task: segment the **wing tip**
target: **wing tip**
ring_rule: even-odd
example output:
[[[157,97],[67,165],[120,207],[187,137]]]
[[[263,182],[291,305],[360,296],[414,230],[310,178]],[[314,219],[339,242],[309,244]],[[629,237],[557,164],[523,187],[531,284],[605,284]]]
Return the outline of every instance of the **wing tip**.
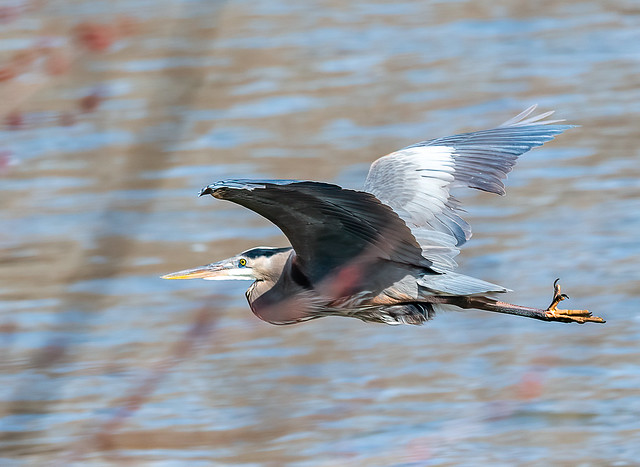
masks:
[[[299,183],[310,183],[304,180],[286,179],[227,179],[215,182],[203,188],[200,192],[199,197],[208,194],[214,194],[214,192],[220,189],[235,189],[251,191],[255,189],[265,188],[269,185],[277,185],[281,186]],[[314,183],[322,183],[320,182],[311,182]]]
[[[237,180],[225,180],[221,181],[218,181],[212,184],[208,185],[201,189],[198,196],[201,197],[206,195],[210,195],[214,197],[219,199],[223,199],[222,193],[227,192],[231,189],[254,189],[245,186]]]
[[[213,190],[211,186],[207,186],[203,188],[199,191],[198,197],[206,196],[205,195],[209,194],[213,195]]]
[[[534,104],[529,107],[514,117],[501,124],[498,128],[518,126],[539,125],[548,125],[555,124],[566,121],[565,119],[547,120],[543,120],[554,114],[554,110],[549,111],[536,115],[531,116],[538,106],[538,104]],[[557,125],[565,127],[562,131],[578,125]]]
[[[198,196],[200,197],[209,194],[215,197],[217,192],[224,189],[228,189],[247,190],[251,191],[257,188],[265,188],[266,184],[283,184],[284,180],[260,180],[238,179],[229,179],[215,182],[202,188]]]

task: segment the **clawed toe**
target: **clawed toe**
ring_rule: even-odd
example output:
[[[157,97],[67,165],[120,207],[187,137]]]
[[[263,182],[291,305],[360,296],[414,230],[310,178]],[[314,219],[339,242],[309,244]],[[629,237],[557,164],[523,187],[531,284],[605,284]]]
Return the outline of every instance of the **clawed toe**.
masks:
[[[546,311],[546,315],[550,320],[566,322],[576,322],[578,323],[593,322],[606,323],[601,317],[594,316],[587,310],[569,310],[557,309],[558,304],[562,301],[568,299],[568,295],[561,293],[561,288],[559,284],[559,278],[554,281],[554,294],[552,302]]]
[[[559,284],[559,277],[554,282],[553,287],[554,285],[554,295],[551,303],[548,308],[549,311],[555,311],[557,307],[560,302],[569,298],[569,296],[565,294],[561,293],[561,288]]]
[[[606,321],[601,318],[593,315],[587,310],[568,310],[557,309],[553,310],[547,310],[546,315],[549,319],[555,321],[583,323],[588,322],[594,322],[603,323]]]

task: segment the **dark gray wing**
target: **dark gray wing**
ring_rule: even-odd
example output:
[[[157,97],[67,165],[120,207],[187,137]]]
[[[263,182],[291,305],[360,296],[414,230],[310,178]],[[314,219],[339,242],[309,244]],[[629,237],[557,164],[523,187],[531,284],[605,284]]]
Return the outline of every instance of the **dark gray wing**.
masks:
[[[458,252],[458,247],[471,238],[471,229],[468,223],[458,215],[459,204],[449,191],[456,186],[464,186],[502,195],[506,192],[502,181],[511,170],[519,156],[533,148],[545,143],[572,126],[555,124],[557,120],[543,120],[553,112],[529,117],[537,106],[533,106],[497,128],[435,139],[415,144],[376,160],[371,167],[363,190],[375,195],[380,201],[389,206],[405,221],[423,248],[423,255],[434,262],[434,268],[441,270],[452,270],[456,265],[453,259]]]
[[[201,195],[208,194],[220,199],[228,200],[248,208],[268,219],[281,229],[289,240],[305,273],[312,280],[317,281],[336,268],[365,255],[369,258],[377,258],[429,268],[432,263],[422,257],[420,247],[410,230],[394,211],[369,193],[344,189],[336,185],[316,182],[291,180],[225,180],[208,186],[202,190]]]

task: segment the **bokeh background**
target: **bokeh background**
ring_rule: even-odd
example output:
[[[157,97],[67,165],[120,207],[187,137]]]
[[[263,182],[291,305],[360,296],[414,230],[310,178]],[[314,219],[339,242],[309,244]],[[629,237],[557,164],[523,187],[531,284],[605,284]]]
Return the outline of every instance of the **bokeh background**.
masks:
[[[0,464],[179,465],[637,465],[640,455],[640,81],[640,6],[636,0],[586,1],[393,1],[169,0],[87,1],[1,0],[0,5]],[[359,188],[373,159],[416,141],[497,125],[534,103],[579,126],[522,158],[508,180],[506,198],[475,192],[461,193],[475,235],[459,258],[461,272],[514,288],[508,301],[542,308],[550,302],[553,280],[560,276],[573,308],[588,308],[607,319],[607,325],[565,325],[472,311],[442,314],[424,327],[391,327],[332,317],[295,326],[275,327],[259,321],[247,308],[244,282],[162,281],[158,275],[224,258],[255,245],[287,245],[276,227],[236,205],[196,196],[202,186],[227,177],[316,179]]]

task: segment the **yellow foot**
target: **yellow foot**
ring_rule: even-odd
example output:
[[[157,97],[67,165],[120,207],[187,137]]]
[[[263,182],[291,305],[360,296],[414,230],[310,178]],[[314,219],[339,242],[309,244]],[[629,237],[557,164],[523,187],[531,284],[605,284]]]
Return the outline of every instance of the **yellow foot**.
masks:
[[[587,310],[569,310],[557,309],[558,304],[562,301],[569,298],[568,295],[561,293],[561,288],[559,284],[559,279],[554,280],[554,296],[551,304],[546,311],[546,316],[553,320],[568,322],[576,322],[581,324],[587,322],[594,322],[605,323],[605,320],[599,317],[593,315]]]

